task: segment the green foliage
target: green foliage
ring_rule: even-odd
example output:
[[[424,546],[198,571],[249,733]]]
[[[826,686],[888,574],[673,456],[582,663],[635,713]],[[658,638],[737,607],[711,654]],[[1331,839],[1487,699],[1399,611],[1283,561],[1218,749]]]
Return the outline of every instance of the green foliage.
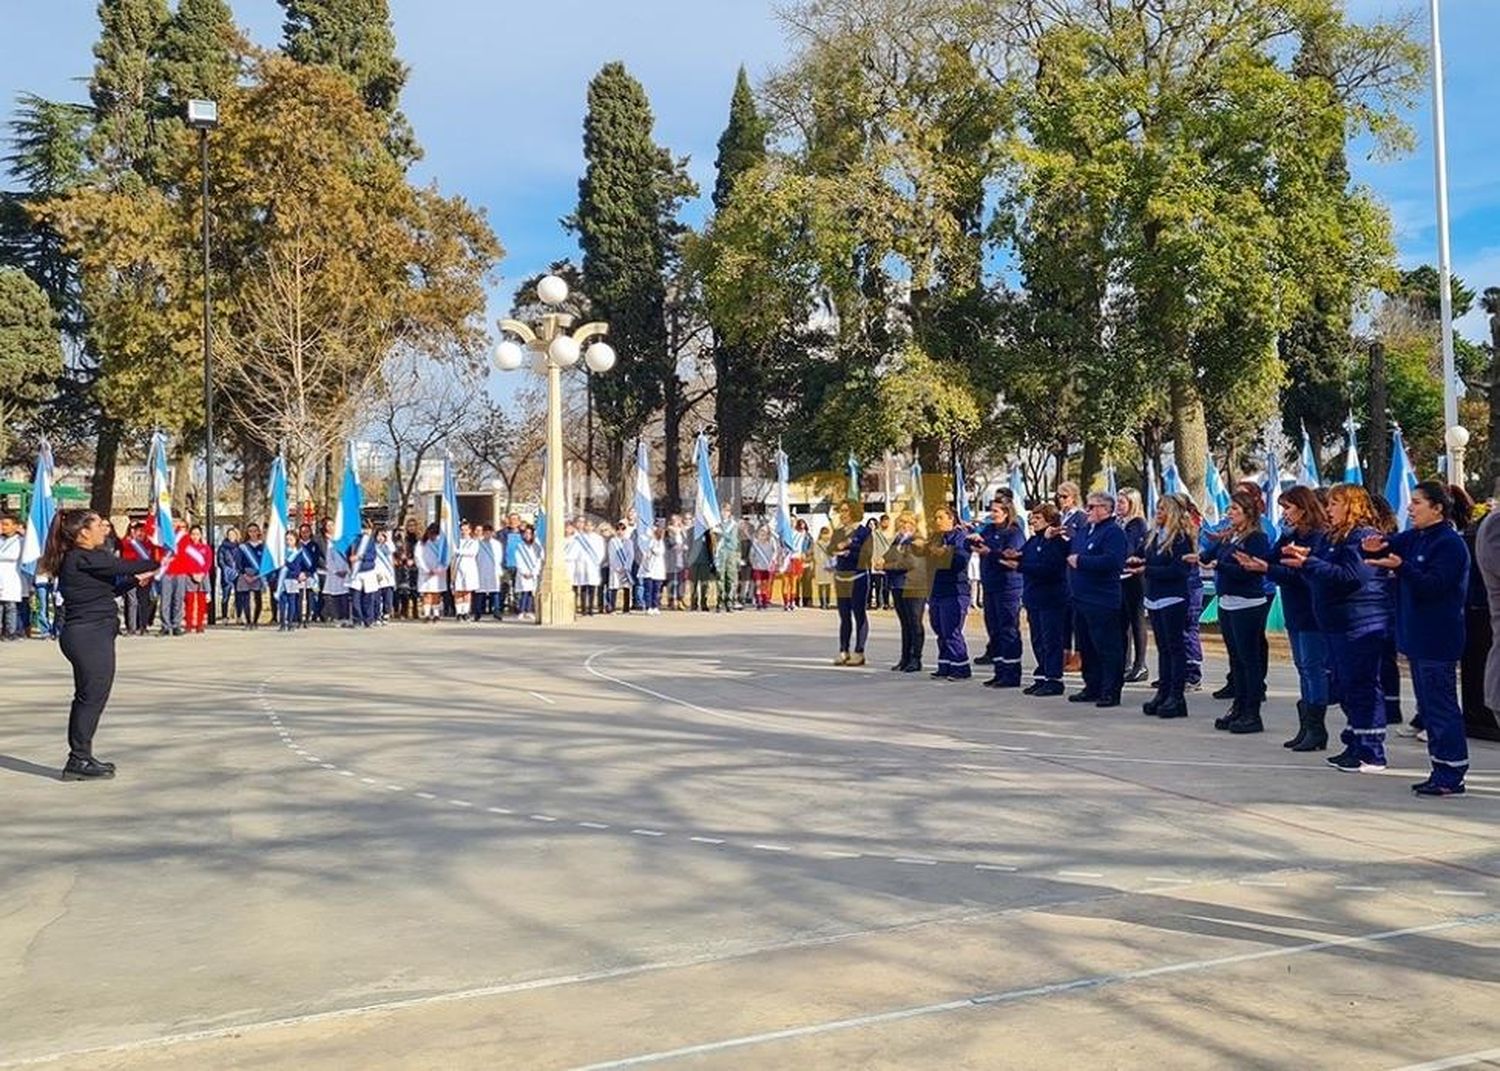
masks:
[[[1441,285],[1438,270],[1431,265],[1423,264],[1413,269],[1401,272],[1395,286],[1390,289],[1391,296],[1404,300],[1420,315],[1434,322],[1441,319]],[[1450,292],[1452,303],[1452,315],[1454,319],[1461,318],[1472,309],[1476,296],[1475,291],[1456,275],[1450,275]]]
[[[247,47],[234,25],[231,9],[225,0],[179,0],[177,11],[163,29],[157,49],[159,74],[168,94],[167,106],[179,117],[187,100],[194,99],[220,100],[233,88],[239,69],[238,55]]]
[[[96,115],[89,148],[95,166],[112,181],[123,181],[129,173],[150,181],[163,155],[162,134],[157,125],[163,86],[155,55],[162,33],[170,18],[166,0],[99,0],[98,13],[102,31],[94,47],[95,65],[89,88]]]
[[[742,65],[738,71],[732,96],[728,123],[717,143],[716,178],[712,199],[715,209],[722,211],[729,203],[736,181],[746,172],[760,164],[765,158],[768,126],[759,115],[747,75]]]
[[[420,150],[405,118],[399,110],[399,98],[409,72],[396,56],[396,44],[387,0],[278,0],[284,10],[283,32],[285,53],[300,63],[330,67],[349,76],[366,107],[382,115],[389,124],[388,145],[397,158],[408,164],[420,157]]]
[[[55,393],[57,380],[63,371],[62,348],[53,310],[44,291],[22,272],[12,268],[0,268],[0,458],[9,453],[12,441],[40,405]]]

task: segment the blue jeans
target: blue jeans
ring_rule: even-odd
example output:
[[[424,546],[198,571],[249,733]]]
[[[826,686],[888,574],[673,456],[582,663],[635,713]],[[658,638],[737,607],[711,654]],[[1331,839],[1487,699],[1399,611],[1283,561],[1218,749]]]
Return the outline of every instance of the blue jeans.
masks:
[[[1457,662],[1409,658],[1414,693],[1428,737],[1428,749],[1432,767],[1432,781],[1452,788],[1462,784],[1469,765],[1469,759],[1464,722],[1456,691]]]
[[[1329,700],[1329,685],[1328,650],[1325,635],[1317,629],[1293,630],[1289,628],[1288,634],[1293,660],[1299,676],[1299,689],[1302,700],[1309,705],[1327,706]]]

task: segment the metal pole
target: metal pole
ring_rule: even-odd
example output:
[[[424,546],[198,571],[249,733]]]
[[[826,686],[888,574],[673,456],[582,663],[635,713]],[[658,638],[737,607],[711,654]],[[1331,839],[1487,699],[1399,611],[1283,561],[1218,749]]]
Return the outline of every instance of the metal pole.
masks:
[[[1440,27],[1439,0],[1430,0],[1434,133],[1434,148],[1440,288],[1441,332],[1445,429],[1458,426],[1458,406],[1453,335],[1448,189],[1446,158],[1445,105],[1443,79],[1443,64]],[[1449,481],[1461,482],[1460,466],[1453,447],[1449,446],[1447,452]]]
[[[586,384],[586,440],[584,510],[585,514],[591,512],[592,502],[592,491],[594,483],[593,425],[592,386],[592,370],[585,366]]]
[[[547,519],[539,607],[539,623],[545,625],[572,624],[575,607],[570,577],[564,555],[565,506],[563,500],[563,465],[560,368],[549,359],[547,365],[548,387],[548,406],[546,447],[547,467],[544,491],[544,507]],[[548,330],[546,337],[550,339],[555,332]]]
[[[204,433],[205,461],[205,532],[214,557],[208,569],[209,579],[208,624],[216,624],[217,583],[215,518],[213,402],[212,338],[210,267],[209,174],[208,130],[199,128],[201,172],[203,287]]]

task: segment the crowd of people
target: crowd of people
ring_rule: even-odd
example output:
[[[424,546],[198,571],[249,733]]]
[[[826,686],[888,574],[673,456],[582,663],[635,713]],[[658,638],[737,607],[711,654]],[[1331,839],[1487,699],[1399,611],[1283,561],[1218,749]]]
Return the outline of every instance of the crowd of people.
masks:
[[[730,515],[715,518],[665,517],[643,525],[631,510],[614,525],[566,521],[563,551],[579,614],[837,610],[839,666],[865,665],[871,609],[894,608],[901,636],[894,672],[922,672],[929,628],[934,640],[933,679],[970,680],[976,666],[992,669],[984,685],[1042,698],[1065,695],[1065,673],[1077,671],[1083,682],[1066,700],[1105,708],[1120,707],[1124,683],[1146,680],[1147,628],[1157,651],[1154,679],[1142,713],[1161,719],[1185,718],[1203,679],[1200,627],[1209,582],[1230,671],[1214,698],[1229,703],[1214,727],[1235,735],[1264,732],[1268,617],[1278,594],[1298,683],[1298,730],[1284,746],[1301,753],[1329,747],[1328,708],[1337,703],[1346,721],[1329,764],[1345,771],[1384,771],[1386,727],[1402,724],[1398,654],[1406,656],[1417,712],[1412,729],[1428,743],[1433,772],[1414,791],[1439,796],[1463,793],[1468,754],[1456,680],[1463,662],[1467,692],[1489,646],[1485,594],[1472,557],[1472,502],[1461,489],[1427,481],[1413,491],[1406,531],[1383,500],[1354,485],[1283,489],[1275,501],[1280,523],[1267,522],[1267,494],[1253,482],[1237,486],[1221,521],[1207,525],[1189,495],[1166,494],[1146,517],[1138,491],[1084,494],[1071,482],[1027,509],[1002,490],[979,523],[964,522],[945,504],[928,517],[912,511],[866,519],[860,502],[842,503],[814,537],[805,517],[780,526]],[[370,524],[340,548],[330,519],[287,532],[278,566],[254,523],[209,547],[199,526],[176,525],[175,551],[167,553],[144,522],[131,523],[123,536],[99,517],[86,529],[93,550],[133,578],[110,589],[114,634],[177,636],[204,631],[215,585],[221,621],[247,629],[301,630],[315,623],[366,629],[395,621],[534,619],[545,551],[536,529],[512,513],[500,527],[464,524],[450,547],[436,524],[388,529]],[[77,617],[63,569],[67,541],[30,577],[18,569],[21,530],[15,517],[0,517],[0,637],[68,635],[54,610],[65,605],[70,629]],[[971,658],[964,629],[973,608],[982,610],[984,650]],[[104,600],[90,591],[90,629],[103,628]],[[1023,619],[1035,664],[1023,689]],[[1465,641],[1483,620],[1484,644]]]

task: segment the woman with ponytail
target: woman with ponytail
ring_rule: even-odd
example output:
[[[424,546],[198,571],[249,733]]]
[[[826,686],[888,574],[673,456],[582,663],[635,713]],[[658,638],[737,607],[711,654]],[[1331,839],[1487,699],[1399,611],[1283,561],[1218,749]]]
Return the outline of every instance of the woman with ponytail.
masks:
[[[53,522],[37,571],[56,577],[63,604],[60,649],[73,668],[75,690],[70,710],[68,734],[69,754],[60,779],[70,781],[109,779],[115,775],[115,765],[95,760],[92,749],[93,737],[110,694],[115,673],[115,643],[118,630],[116,596],[133,587],[149,583],[158,566],[154,560],[124,560],[104,548],[109,523],[92,510],[78,509],[60,511]]]

